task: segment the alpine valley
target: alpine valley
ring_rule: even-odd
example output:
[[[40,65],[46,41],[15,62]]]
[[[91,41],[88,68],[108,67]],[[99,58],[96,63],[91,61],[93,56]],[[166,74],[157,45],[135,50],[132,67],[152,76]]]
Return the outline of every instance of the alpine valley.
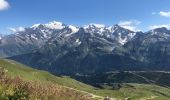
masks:
[[[150,99],[157,100],[169,100],[170,96],[170,30],[164,27],[151,30],[147,32],[137,31],[133,31],[122,27],[118,25],[111,26],[107,26],[99,24],[91,24],[81,27],[71,25],[67,25],[61,22],[54,21],[46,24],[36,24],[30,27],[27,27],[17,31],[13,34],[7,35],[4,36],[0,35],[0,58],[7,63],[12,62],[14,64],[18,62],[31,67],[35,69],[47,71],[54,75],[62,77],[63,76],[70,76],[69,81],[71,77],[83,83],[76,83],[78,87],[80,85],[88,87],[86,89],[79,87],[78,89],[97,95],[104,97],[108,96],[113,98],[104,98],[107,100],[115,100],[116,98],[122,100],[146,100]],[[128,93],[135,90],[134,95]],[[156,91],[153,87],[158,89]],[[97,90],[95,92],[91,90]],[[73,83],[70,85],[71,87]]]

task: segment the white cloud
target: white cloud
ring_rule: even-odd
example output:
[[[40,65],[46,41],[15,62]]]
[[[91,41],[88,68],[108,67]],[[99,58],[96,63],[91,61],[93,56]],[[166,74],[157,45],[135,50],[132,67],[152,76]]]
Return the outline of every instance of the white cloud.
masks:
[[[141,22],[137,20],[129,20],[127,21],[120,21],[118,25],[124,28],[134,31],[141,31],[137,28],[137,24],[138,26]]]
[[[161,16],[166,17],[170,17],[170,12],[160,11],[159,14]]]
[[[159,12],[152,12],[152,15],[158,15],[164,17],[170,18],[170,11],[161,11]]]
[[[156,15],[157,13],[156,12],[152,12],[152,15]]]
[[[164,24],[160,25],[153,25],[148,28],[152,30],[153,29],[160,28],[164,27],[170,29],[170,24]]]
[[[21,27],[17,27],[19,28],[9,28],[10,31],[14,33],[21,32],[25,31],[25,28]]]
[[[9,8],[10,7],[9,3],[5,0],[0,0],[0,10],[5,10]]]

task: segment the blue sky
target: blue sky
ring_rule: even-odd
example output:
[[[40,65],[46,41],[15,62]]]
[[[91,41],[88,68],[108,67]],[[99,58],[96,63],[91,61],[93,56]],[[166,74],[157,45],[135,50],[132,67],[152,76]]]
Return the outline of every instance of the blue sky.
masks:
[[[135,29],[143,30],[145,31],[150,29],[148,28],[153,28],[163,26],[170,28],[170,0],[0,0],[0,33],[6,34],[10,34],[9,28],[26,27],[30,26],[37,23],[47,23],[54,20],[63,22],[67,24],[70,24],[80,26],[85,25],[91,23],[97,23],[101,24],[110,25],[119,24],[125,27]]]

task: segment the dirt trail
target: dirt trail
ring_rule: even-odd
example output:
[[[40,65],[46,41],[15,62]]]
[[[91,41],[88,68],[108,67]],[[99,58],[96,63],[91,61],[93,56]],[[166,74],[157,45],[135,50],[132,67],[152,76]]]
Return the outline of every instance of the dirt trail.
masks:
[[[90,97],[94,99],[100,100],[104,100],[105,98],[109,98],[109,100],[118,100],[115,98],[105,97],[96,95],[88,92],[76,89],[64,86],[62,87],[68,88],[72,90],[80,92],[86,94],[87,97]]]
[[[159,96],[152,96],[150,97],[146,97],[139,100],[151,100]]]

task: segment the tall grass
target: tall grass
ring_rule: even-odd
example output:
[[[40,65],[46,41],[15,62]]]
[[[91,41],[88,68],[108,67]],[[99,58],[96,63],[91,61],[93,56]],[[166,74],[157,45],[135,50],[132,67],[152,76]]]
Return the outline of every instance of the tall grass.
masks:
[[[3,69],[5,68],[0,68],[0,100],[91,100],[91,97],[86,94],[79,92],[78,91],[67,88],[64,87],[53,83],[45,83],[41,82],[41,83],[37,81],[26,81],[22,79],[19,77],[12,77],[7,75],[7,70]]]

